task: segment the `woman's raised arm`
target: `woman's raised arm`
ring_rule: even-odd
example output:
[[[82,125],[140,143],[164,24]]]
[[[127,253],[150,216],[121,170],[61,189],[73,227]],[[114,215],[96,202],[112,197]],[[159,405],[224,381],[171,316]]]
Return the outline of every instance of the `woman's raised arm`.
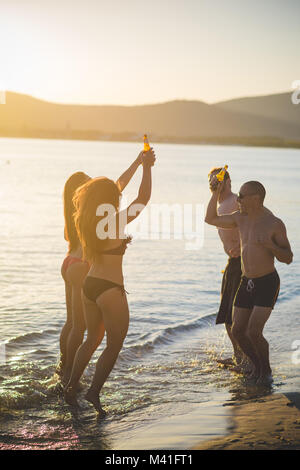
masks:
[[[135,173],[137,169],[142,162],[143,151],[141,151],[138,156],[130,166],[118,179],[116,182],[118,189],[122,192],[125,188]]]
[[[149,201],[151,196],[152,183],[152,179],[151,170],[154,164],[156,159],[155,154],[152,148],[147,152],[142,152],[142,161],[143,171],[142,178],[137,197],[126,209],[122,210],[119,214],[119,220],[123,221],[126,220],[126,224],[132,222],[142,211]]]

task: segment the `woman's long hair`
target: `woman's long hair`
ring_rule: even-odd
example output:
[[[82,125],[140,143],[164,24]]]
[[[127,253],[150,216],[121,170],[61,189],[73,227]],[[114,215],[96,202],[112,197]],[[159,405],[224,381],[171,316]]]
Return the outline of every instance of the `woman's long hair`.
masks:
[[[83,254],[83,259],[88,261],[93,262],[97,256],[107,244],[107,240],[98,238],[96,230],[99,222],[104,216],[97,215],[97,208],[102,204],[109,204],[117,211],[119,207],[120,197],[121,194],[116,183],[105,177],[99,177],[90,180],[85,184],[77,189],[73,198],[73,202],[76,210],[74,216],[75,225],[82,248]]]
[[[65,238],[69,245],[68,248],[68,254],[72,251],[77,249],[80,243],[76,229],[75,225],[74,220],[75,207],[73,201],[73,197],[75,192],[79,187],[87,182],[91,178],[82,172],[76,172],[69,177],[65,184],[64,189],[63,195],[64,205],[64,217],[65,221],[64,234]]]

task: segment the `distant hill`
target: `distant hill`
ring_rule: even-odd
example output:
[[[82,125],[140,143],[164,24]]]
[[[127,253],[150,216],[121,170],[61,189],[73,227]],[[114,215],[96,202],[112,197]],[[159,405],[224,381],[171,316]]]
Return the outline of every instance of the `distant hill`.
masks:
[[[300,125],[300,105],[294,105],[291,101],[292,92],[284,93],[272,95],[253,97],[249,97],[234,99],[229,101],[225,101],[217,103],[216,106],[222,109],[239,113],[242,112],[248,114],[280,120],[288,122],[292,124]]]
[[[250,98],[242,98],[209,105],[200,101],[174,101],[152,105],[132,106],[72,105],[51,103],[25,95],[7,92],[5,105],[0,105],[0,136],[95,139],[116,140],[137,140],[146,131],[153,141],[239,143],[272,142],[281,145],[290,140],[300,145],[300,106],[292,105],[290,93]]]

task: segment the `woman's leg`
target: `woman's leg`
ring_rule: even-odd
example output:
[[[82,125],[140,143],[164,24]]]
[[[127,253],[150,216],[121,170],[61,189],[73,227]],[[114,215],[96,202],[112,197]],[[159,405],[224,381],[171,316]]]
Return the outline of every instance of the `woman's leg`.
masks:
[[[97,362],[95,374],[90,388],[85,398],[93,404],[97,411],[102,411],[99,399],[99,394],[113,367],[117,359],[127,333],[129,324],[129,312],[127,300],[125,292],[118,287],[107,290],[98,298],[97,303],[102,310],[104,324],[107,337],[107,345]]]
[[[72,287],[65,279],[65,290],[66,306],[67,318],[60,335],[60,361],[56,372],[60,375],[63,375],[65,367],[67,354],[67,342],[69,334],[72,328]]]
[[[63,378],[63,383],[68,383],[70,377],[74,359],[77,350],[82,343],[86,326],[84,317],[83,308],[81,297],[81,288],[72,287],[72,327],[69,333],[67,340],[67,348],[66,359]]]
[[[64,384],[68,383],[70,377],[74,359],[76,351],[82,343],[86,327],[83,308],[83,304],[81,294],[82,286],[88,270],[86,263],[76,263],[69,267],[67,274],[67,278],[71,286],[72,290],[71,307],[72,305],[72,327],[69,333],[67,341],[66,359],[63,378],[62,380]]]
[[[101,311],[97,305],[89,300],[83,295],[84,303],[84,310],[87,329],[88,330],[86,339],[76,352],[73,364],[71,375],[65,391],[65,398],[68,404],[76,405],[76,391],[78,383],[83,373],[93,354],[103,339],[105,331]]]

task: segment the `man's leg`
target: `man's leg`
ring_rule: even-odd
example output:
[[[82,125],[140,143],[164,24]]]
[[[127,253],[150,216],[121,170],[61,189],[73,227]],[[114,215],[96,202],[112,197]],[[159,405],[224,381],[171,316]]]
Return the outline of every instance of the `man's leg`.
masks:
[[[225,327],[229,338],[232,344],[234,352],[234,356],[236,364],[238,365],[242,362],[243,358],[242,353],[239,347],[237,342],[233,336],[232,331],[232,325],[228,323],[225,323]]]
[[[255,378],[260,376],[260,361],[257,353],[252,343],[247,335],[248,326],[249,320],[253,309],[242,308],[234,306],[233,311],[233,318],[232,333],[239,346],[245,355],[250,359],[253,364],[254,368],[252,374]]]
[[[269,361],[269,345],[263,335],[263,329],[272,311],[272,307],[265,307],[255,306],[253,310],[248,324],[247,335],[255,349],[260,361],[260,376],[258,382],[262,383],[267,381],[270,382],[272,373]]]

